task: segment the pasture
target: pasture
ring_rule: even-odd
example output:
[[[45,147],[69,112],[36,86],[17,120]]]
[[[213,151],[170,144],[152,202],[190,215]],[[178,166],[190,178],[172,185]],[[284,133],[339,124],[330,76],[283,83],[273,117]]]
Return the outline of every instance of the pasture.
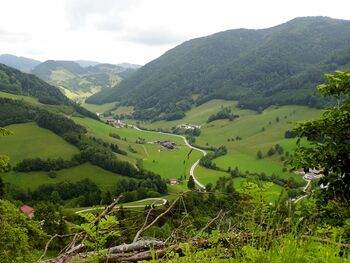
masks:
[[[40,171],[36,172],[22,173],[13,171],[3,174],[4,181],[12,184],[22,189],[28,189],[33,190],[37,189],[40,185],[47,184],[53,184],[66,181],[73,182],[80,181],[84,179],[88,179],[95,183],[99,186],[101,190],[108,191],[106,190],[113,191],[117,182],[123,178],[128,178],[121,175],[110,172],[89,163],[84,164],[67,169],[56,171],[56,178],[50,178],[47,172]]]
[[[36,123],[30,122],[32,123],[16,124],[5,127],[10,130],[13,134],[9,136],[2,137],[0,141],[0,153],[10,157],[10,163],[13,165],[26,158],[41,158],[45,159],[50,158],[56,158],[60,157],[64,159],[70,159],[75,154],[79,153],[78,149],[47,129],[40,128]]]

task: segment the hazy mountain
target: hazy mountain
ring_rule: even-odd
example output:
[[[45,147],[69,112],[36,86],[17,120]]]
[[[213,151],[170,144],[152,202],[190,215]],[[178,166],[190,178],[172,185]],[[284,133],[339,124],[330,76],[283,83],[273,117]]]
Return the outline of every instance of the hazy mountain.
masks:
[[[208,36],[188,41],[170,50],[157,59],[145,65],[129,78],[120,83],[116,89],[105,90],[89,98],[88,102],[97,104],[116,101],[135,106],[135,117],[143,119],[168,119],[181,118],[184,111],[188,110],[194,103],[199,104],[215,98],[232,99],[237,99],[241,107],[260,110],[274,104],[289,104],[320,105],[320,100],[314,96],[314,87],[323,80],[323,73],[329,71],[349,65],[350,61],[350,21],[340,20],[323,17],[306,17],[295,19],[275,27],[259,30],[238,29],[221,32]]]
[[[29,72],[36,66],[41,63],[40,61],[24,57],[18,57],[13,55],[7,54],[3,54],[1,55],[0,56],[0,63],[4,64],[10,67],[12,67],[25,72]]]
[[[124,63],[120,63],[116,65],[127,69],[129,68],[132,69],[138,69],[143,66],[136,64]]]
[[[76,60],[75,62],[79,64],[82,67],[96,66],[97,65],[102,63],[94,61],[86,60]]]
[[[78,62],[70,61],[59,61],[49,60],[40,64],[33,69],[32,73],[51,84],[61,88],[66,95],[72,98],[83,98],[93,94],[101,90],[116,86],[122,79],[131,75],[136,70],[110,64],[103,64],[95,62],[99,64],[83,67]],[[85,63],[87,66],[89,63]]]

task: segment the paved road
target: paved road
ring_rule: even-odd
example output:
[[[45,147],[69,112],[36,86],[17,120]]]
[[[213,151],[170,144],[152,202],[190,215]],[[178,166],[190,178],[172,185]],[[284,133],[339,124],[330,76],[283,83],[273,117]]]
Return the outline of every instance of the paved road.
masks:
[[[190,145],[186,138],[184,136],[175,134],[162,132],[156,131],[151,131],[140,129],[139,127],[132,125],[128,125],[139,131],[144,132],[155,133],[168,135],[182,138],[185,144],[185,145],[194,150],[200,151],[203,155],[204,157],[207,153],[207,152],[203,150]],[[192,176],[194,180],[195,183],[201,188],[205,190],[205,186],[196,179],[195,174],[194,172],[196,167],[198,166],[200,159],[194,163],[190,169],[190,176]]]
[[[305,177],[302,178],[306,181],[307,181],[307,183],[305,187],[303,188],[303,192],[307,193],[306,192],[311,182],[311,180],[305,179]],[[304,194],[306,195],[301,196],[294,201],[294,203],[296,203],[308,196],[308,194]]]
[[[155,207],[162,206],[166,204],[167,200],[163,198],[146,198],[148,199],[139,200],[134,202],[134,203],[139,202],[149,201],[154,200],[155,202],[158,201],[162,201],[162,203],[155,203],[153,204]],[[107,207],[103,206],[99,206],[101,207],[93,207],[81,210],[74,212],[77,214],[90,211],[99,210],[103,210]],[[143,205],[127,205],[125,206],[123,205],[123,208],[143,208],[145,207],[144,203]],[[118,208],[123,204],[119,205],[117,205],[116,208]]]

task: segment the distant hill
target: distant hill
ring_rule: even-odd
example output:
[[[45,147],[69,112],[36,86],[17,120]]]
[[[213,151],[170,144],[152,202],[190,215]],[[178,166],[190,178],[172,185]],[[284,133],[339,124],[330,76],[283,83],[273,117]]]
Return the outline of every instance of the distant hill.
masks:
[[[69,99],[62,94],[58,88],[51,85],[45,82],[37,77],[33,75],[24,73],[16,69],[7,66],[3,64],[0,64],[0,91],[6,92],[18,95],[25,95],[34,97],[39,99],[39,102],[46,104],[63,104],[67,105],[70,104]]]
[[[82,67],[96,66],[97,65],[101,63],[99,62],[87,60],[76,60],[75,62],[79,64]]]
[[[35,67],[41,63],[40,61],[24,57],[18,57],[13,55],[7,54],[3,54],[1,55],[0,56],[0,63],[7,65],[7,66],[15,68],[24,72],[29,72]]]
[[[143,66],[136,64],[125,63],[121,63],[116,65],[127,69],[138,69]]]
[[[0,64],[0,91],[17,95],[22,95],[37,98],[39,103],[44,104],[54,105],[69,106],[73,112],[76,112],[83,115],[91,118],[98,119],[98,118],[95,114],[90,112],[76,103],[67,98],[58,88],[54,86],[49,84],[35,76],[31,74],[24,73],[16,69],[7,66],[3,64]]]
[[[48,60],[36,66],[32,71],[32,73],[51,84],[61,88],[66,95],[72,98],[85,98],[101,90],[108,89],[115,86],[124,78],[128,77],[137,70],[134,69],[126,68],[120,66],[109,64],[103,64],[95,62],[99,64],[87,66],[90,62],[85,62],[86,67],[82,67],[79,63],[72,61],[62,61]]]
[[[185,112],[194,104],[200,104],[215,98],[239,100],[239,107],[261,110],[273,104],[278,105],[298,104],[316,106],[322,106],[323,102],[313,94],[315,85],[323,81],[323,73],[350,65],[350,21],[340,20],[323,17],[304,17],[295,19],[275,27],[259,30],[238,29],[225,31],[208,36],[188,41],[170,50],[157,59],[145,65],[129,78],[121,82],[117,88],[102,91],[90,97],[87,102],[99,104],[116,101],[135,107],[134,117],[141,119],[177,119],[183,117]]]

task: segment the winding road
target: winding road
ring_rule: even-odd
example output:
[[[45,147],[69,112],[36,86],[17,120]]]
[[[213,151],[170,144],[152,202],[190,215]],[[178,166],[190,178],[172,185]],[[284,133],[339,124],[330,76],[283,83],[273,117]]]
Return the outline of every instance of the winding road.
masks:
[[[152,131],[144,130],[134,125],[127,125],[130,126],[137,130],[142,132],[155,133],[168,135],[182,138],[185,144],[185,145],[194,150],[200,151],[205,157],[207,154],[207,152],[203,150],[193,146],[187,141],[186,137],[181,135],[163,132],[156,131]],[[194,180],[194,181],[198,186],[204,190],[205,190],[205,186],[196,179],[195,174],[195,168],[199,165],[200,159],[199,159],[191,166],[190,171],[190,176],[192,176]]]
[[[148,201],[154,201],[154,202],[152,205],[156,207],[165,205],[167,201],[166,199],[162,198],[146,198],[148,199],[144,199],[132,202],[134,203]],[[107,207],[103,206],[99,206],[101,207],[94,207],[88,208],[81,210],[75,212],[75,214],[83,213],[85,212],[97,210],[103,210]],[[141,205],[123,205],[123,208],[144,208],[145,206],[145,204]],[[155,203],[157,201],[161,201],[161,203]],[[116,207],[118,208],[122,207],[120,206],[122,205],[118,206]]]
[[[306,192],[311,182],[311,180],[307,179],[304,177],[303,178],[307,183],[305,187],[303,188],[303,192],[306,193],[305,195],[301,196],[294,201],[294,203],[296,203],[308,196],[307,192]]]

